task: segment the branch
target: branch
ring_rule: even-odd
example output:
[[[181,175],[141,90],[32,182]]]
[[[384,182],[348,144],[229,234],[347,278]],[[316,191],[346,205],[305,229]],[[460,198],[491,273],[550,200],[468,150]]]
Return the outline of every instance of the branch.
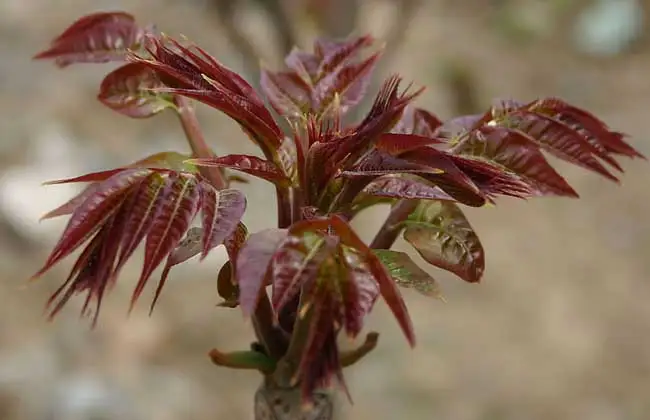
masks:
[[[266,293],[262,293],[259,302],[253,315],[253,323],[258,340],[263,344],[268,355],[275,360],[278,360],[284,353],[286,347],[284,338],[278,330],[272,326],[273,315],[271,306],[268,297]],[[191,103],[187,98],[176,95],[174,100],[182,126],[194,156],[198,158],[208,158],[214,155],[205,140],[193,107]],[[219,167],[200,167],[201,174],[205,176],[214,187],[218,189],[223,189],[227,187],[227,183]]]
[[[398,236],[401,229],[400,225],[417,206],[418,202],[417,200],[399,200],[392,208],[389,215],[371,243],[369,248],[376,249],[389,249],[394,243]]]
[[[197,158],[209,158],[215,156],[205,141],[203,134],[194,109],[189,99],[178,95],[174,95],[174,102],[177,108],[181,124],[193,154]],[[199,167],[200,172],[216,189],[223,189],[227,187],[227,182],[219,167]]]

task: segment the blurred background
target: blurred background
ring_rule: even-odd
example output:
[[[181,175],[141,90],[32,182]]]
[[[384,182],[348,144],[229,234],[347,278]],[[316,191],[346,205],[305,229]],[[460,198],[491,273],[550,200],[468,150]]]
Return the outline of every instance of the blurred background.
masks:
[[[98,85],[109,66],[74,66],[62,72],[48,62],[33,62],[30,58],[80,15],[100,10],[127,9],[143,23],[154,22],[168,35],[185,35],[255,82],[260,55],[266,65],[276,67],[294,43],[308,48],[316,34],[370,33],[387,42],[387,52],[376,79],[396,71],[428,89],[418,103],[443,117],[486,110],[494,98],[531,99],[556,95],[597,114],[615,129],[630,134],[633,146],[650,156],[647,134],[650,102],[650,2],[646,0],[209,0],[1,0],[0,5],[0,133],[0,420],[203,420],[252,418],[252,395],[261,378],[255,373],[221,370],[211,365],[206,354],[213,346],[227,351],[248,347],[253,333],[238,311],[217,308],[216,273],[225,256],[220,251],[201,264],[193,260],[175,269],[155,313],[149,318],[145,301],[127,318],[128,300],[140,267],[133,263],[104,303],[99,325],[92,331],[88,320],[78,318],[82,298],[75,299],[52,324],[43,316],[43,304],[68,273],[69,261],[36,283],[25,281],[40,266],[64,225],[65,220],[38,222],[40,216],[75,193],[73,187],[40,185],[43,181],[114,167],[161,150],[187,150],[173,114],[165,114],[143,121],[126,119],[95,101]],[[583,199],[500,200],[497,207],[467,211],[487,250],[487,271],[482,285],[471,285],[431,268],[442,284],[447,304],[404,290],[420,341],[411,351],[383,304],[378,304],[367,327],[381,332],[379,348],[345,373],[355,404],[344,403],[342,418],[484,420],[537,419],[650,419],[650,199],[648,163],[626,161],[622,187],[575,168],[557,164]],[[214,111],[198,107],[206,133],[216,152],[257,153],[233,123]],[[244,186],[250,202],[245,221],[252,231],[274,223],[271,189],[260,182]],[[386,209],[378,209],[357,229],[369,239]]]

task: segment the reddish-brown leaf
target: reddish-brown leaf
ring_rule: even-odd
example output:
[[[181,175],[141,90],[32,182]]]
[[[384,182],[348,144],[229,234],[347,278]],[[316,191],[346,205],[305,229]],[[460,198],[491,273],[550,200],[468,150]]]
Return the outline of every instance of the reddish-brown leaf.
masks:
[[[616,132],[610,131],[606,124],[595,116],[587,111],[571,105],[557,98],[549,98],[533,102],[529,107],[534,110],[544,112],[549,112],[558,119],[568,124],[587,138],[589,142],[597,148],[604,151],[609,154],[616,154],[632,158],[636,157],[646,159],[643,155],[623,140],[623,134]]]
[[[132,307],[139,297],[147,281],[153,272],[176,247],[189,227],[192,221],[199,210],[200,200],[200,189],[196,177],[182,174],[174,174],[168,178],[167,184],[161,198],[160,203],[155,213],[145,244],[145,254],[142,272],[133,294],[132,301]],[[151,306],[154,306],[164,285],[164,278],[160,281]]]
[[[418,90],[413,93],[409,93],[408,88],[400,93],[399,88],[401,78],[397,76],[392,76],[385,82],[377,96],[369,112],[352,134],[340,138],[331,160],[335,164],[345,169],[359,160],[362,156],[373,148],[381,135],[388,132],[399,120],[405,107],[424,90]]]
[[[95,192],[87,197],[74,211],[61,237],[43,266],[33,277],[38,277],[61,260],[73,252],[84,242],[100,229],[103,224],[117,211],[126,198],[130,190],[149,175],[151,171],[144,169],[131,169],[122,171],[110,177],[99,186]]]
[[[277,249],[272,260],[272,304],[277,313],[298,294],[303,286],[316,282],[322,264],[335,255],[338,244],[337,238],[317,231],[301,231],[306,224],[299,223],[290,228],[287,237]]]
[[[459,207],[454,203],[442,201],[421,201],[405,223],[404,239],[411,244],[426,261],[436,266],[454,273],[464,280],[470,282],[480,282],[485,266],[485,258],[483,248],[476,234]]]
[[[221,268],[218,275],[218,282],[217,287],[219,296],[224,299],[218,306],[233,308],[239,305],[239,290],[231,261],[229,259]]]
[[[164,86],[158,77],[157,73],[150,68],[139,63],[129,63],[108,74],[102,82],[98,96],[98,100],[115,111],[132,118],[147,118],[153,116],[166,109],[174,107],[171,95],[154,92]]]
[[[577,193],[568,183],[548,162],[535,141],[522,132],[495,127],[484,126],[480,129],[474,131],[469,135],[454,148],[454,152],[463,155],[479,157],[495,162],[524,178],[531,184],[533,195],[552,195],[578,197]]]
[[[137,25],[133,16],[123,12],[100,12],[83,17],[75,22],[53,41],[48,49],[36,55],[34,59],[55,59],[56,64],[61,68],[76,63],[102,63],[112,61],[123,61],[129,49],[138,49],[142,43],[145,34],[151,30]]]
[[[295,119],[299,118],[308,112],[312,107],[312,102],[311,95],[312,87],[307,83],[295,72],[272,72],[262,68],[260,83],[263,91],[275,111],[286,118]]]
[[[381,135],[375,146],[379,150],[394,156],[426,146],[445,143],[439,139],[432,137],[412,134],[386,133]]]
[[[163,38],[147,37],[147,45],[150,58],[146,58],[135,55],[129,57],[131,61],[143,64],[157,73],[160,79],[168,87],[157,91],[182,95],[202,102],[223,112],[239,123],[245,132],[262,150],[267,158],[273,161],[277,149],[282,142],[284,135],[261,99],[250,85],[240,76],[228,69],[211,56],[197,46],[184,47],[171,38]]]
[[[187,161],[198,166],[219,167],[224,167],[237,170],[260,178],[281,186],[285,186],[289,184],[290,180],[276,164],[267,160],[255,156],[247,155],[228,155],[224,156],[209,158],[198,158]]]
[[[95,300],[100,305],[105,288],[115,282],[121,269],[141,242],[146,239],[145,259],[141,276],[133,294],[133,303],[137,299],[154,269],[167,258],[166,268],[156,291],[154,305],[159,296],[170,267],[186,260],[197,253],[194,247],[195,237],[179,247],[179,242],[187,232],[198,211],[207,207],[222,218],[213,223],[213,240],[222,234],[227,237],[233,233],[237,227],[246,201],[226,197],[232,190],[223,190],[212,196],[212,205],[201,190],[217,191],[197,174],[166,169],[138,168],[123,168],[107,179],[92,184],[94,191],[82,202],[76,206],[67,227],[44,266],[34,277],[40,275],[85,242],[89,243],[78,259],[68,279],[50,300],[58,302],[53,312],[58,312],[63,305],[74,293],[88,291],[84,312],[91,301]],[[96,180],[105,176],[96,174],[74,179]],[[224,193],[224,198],[218,206],[215,201]],[[230,251],[239,238],[233,236]]]
[[[370,312],[380,293],[379,285],[364,258],[358,251],[349,247],[341,247],[339,257],[345,269],[339,275],[339,281],[340,297],[343,308],[343,325],[347,335],[351,338],[356,338],[362,329],[365,318]]]
[[[246,209],[246,197],[241,191],[233,189],[216,190],[207,181],[200,181],[201,204],[203,235],[202,239],[203,245],[201,259],[204,259],[213,248],[219,245],[238,229],[240,221]]]
[[[597,157],[606,158],[606,154],[602,153],[581,134],[563,122],[549,116],[524,110],[519,110],[511,112],[507,117],[516,128],[525,133],[540,144],[544,149],[561,159],[595,172],[613,181],[618,182],[617,178],[598,161]]]
[[[240,290],[240,305],[245,315],[248,316],[253,313],[257,304],[259,295],[264,290],[265,280],[272,259],[278,248],[287,236],[287,230],[283,229],[267,229],[251,234],[239,252],[236,263],[237,280]]]
[[[380,57],[381,53],[376,53],[358,64],[352,64],[342,67],[338,70],[325,75],[316,85],[312,93],[312,102],[314,105],[314,112],[319,115],[327,115],[332,111],[331,116],[335,117],[346,113],[360,102],[365,95],[371,79],[370,76],[377,62]]]
[[[341,239],[343,243],[356,250],[364,263],[367,264],[368,270],[374,277],[379,286],[380,293],[397,320],[411,346],[415,346],[415,337],[412,322],[407,309],[400,292],[394,282],[390,277],[382,263],[378,258],[355,232],[349,224],[337,215],[333,215],[328,219],[322,220],[318,222],[311,222],[314,226],[321,225],[330,226]]]
[[[424,179],[416,176],[411,176],[410,175],[390,175],[381,177],[367,185],[364,189],[362,193],[378,197],[382,197],[404,199],[445,200],[454,201],[456,200],[436,186]]]

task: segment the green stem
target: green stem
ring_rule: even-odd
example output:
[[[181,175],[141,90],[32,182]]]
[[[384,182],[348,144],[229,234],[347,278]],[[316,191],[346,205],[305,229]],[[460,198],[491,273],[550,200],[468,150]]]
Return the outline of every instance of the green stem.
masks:
[[[401,229],[400,225],[417,206],[417,200],[399,200],[392,208],[389,215],[369,246],[373,249],[389,249],[394,243],[398,236]]]

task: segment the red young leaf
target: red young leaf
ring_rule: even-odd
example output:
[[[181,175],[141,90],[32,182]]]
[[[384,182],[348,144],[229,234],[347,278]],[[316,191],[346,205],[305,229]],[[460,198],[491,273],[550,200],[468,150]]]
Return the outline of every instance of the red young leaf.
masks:
[[[539,143],[545,150],[562,159],[598,173],[611,180],[617,182],[617,178],[613,175],[598,161],[597,157],[605,158],[607,155],[598,151],[586,138],[563,122],[542,114],[532,113],[526,110],[516,110],[507,116],[519,131],[524,132]]]
[[[158,77],[157,73],[150,68],[138,63],[129,63],[108,74],[102,82],[98,96],[99,101],[115,111],[132,118],[148,118],[166,109],[174,106],[171,96],[153,91],[164,86]]]
[[[247,155],[228,155],[224,156],[209,158],[198,158],[189,160],[189,162],[198,166],[202,166],[225,167],[233,169],[255,176],[281,186],[286,186],[290,184],[290,180],[275,163],[269,161],[255,156]]]
[[[199,172],[192,165],[185,163],[189,158],[189,156],[175,152],[161,152],[152,155],[121,168],[105,171],[96,172],[77,177],[46,182],[44,185],[52,185],[70,183],[78,183],[93,182],[80,193],[72,198],[67,202],[42,216],[41,220],[52,218],[72,213],[87,198],[94,193],[98,186],[100,181],[104,181],[127,168],[139,168],[166,169],[193,172]]]
[[[474,131],[467,136],[454,148],[454,152],[463,155],[481,157],[497,163],[520,176],[525,178],[532,187],[534,195],[554,195],[574,197],[578,197],[578,195],[562,176],[551,166],[541,152],[537,143],[525,134],[517,131],[510,131],[497,127],[490,127],[486,126]]]
[[[405,223],[404,239],[412,245],[425,260],[434,265],[454,273],[464,280],[470,282],[479,282],[484,271],[485,265],[484,251],[479,239],[459,207],[454,203],[442,201],[421,201]]]
[[[213,248],[219,245],[240,229],[239,223],[244,213],[246,206],[246,200],[245,196],[241,191],[233,189],[216,190],[206,181],[201,181],[201,205],[202,207],[203,247],[201,259],[204,259]]]
[[[288,236],[275,252],[272,261],[272,304],[277,314],[300,292],[302,287],[315,281],[323,263],[335,255],[338,244],[337,238],[318,232],[300,232],[303,226],[301,222],[289,229]]]
[[[85,242],[89,243],[78,259],[66,283],[57,291],[50,301],[59,300],[53,312],[58,312],[64,303],[74,294],[87,291],[86,308],[91,300],[96,300],[98,307],[106,286],[116,280],[121,269],[142,240],[146,238],[145,258],[142,275],[135,289],[133,300],[137,299],[154,269],[166,258],[172,265],[190,257],[175,249],[188,230],[192,221],[200,209],[205,213],[218,213],[219,220],[211,222],[213,240],[221,235],[227,238],[236,228],[246,205],[242,194],[233,190],[218,191],[196,174],[163,169],[146,169],[124,168],[102,181],[98,180],[111,171],[107,171],[102,175],[94,174],[76,179],[97,180],[93,187],[94,191],[76,206],[66,229],[43,267],[34,277],[42,274]],[[166,277],[166,272],[157,289],[154,303],[158,298]],[[214,194],[205,194],[206,189]]]
[[[325,389],[329,387],[333,376],[337,378],[339,384],[349,397],[343,375],[339,357],[339,352],[336,337],[338,329],[331,320],[339,316],[335,299],[327,288],[323,287],[318,290],[311,308],[310,328],[298,369],[303,402],[310,403],[314,398],[314,390],[319,389]]]
[[[617,154],[632,158],[637,157],[646,159],[643,155],[623,140],[624,136],[620,133],[610,131],[606,124],[592,114],[586,111],[573,106],[557,98],[549,98],[533,102],[530,107],[539,112],[549,112],[558,119],[568,124],[587,138],[589,142],[600,150],[604,150],[607,154]]]
[[[91,195],[74,211],[61,237],[42,268],[33,277],[40,276],[61,260],[73,252],[99,229],[119,208],[124,202],[130,190],[149,175],[150,171],[143,169],[133,169],[122,171],[110,177]]]
[[[423,91],[423,88],[412,93],[408,92],[408,87],[403,92],[399,93],[399,85],[402,79],[397,76],[393,76],[386,81],[377,96],[368,114],[355,130],[353,134],[340,140],[340,146],[336,150],[332,158],[333,162],[344,162],[354,163],[374,146],[382,134],[387,133],[399,120],[405,107]]]
[[[251,234],[239,252],[236,262],[236,270],[238,283],[240,290],[240,305],[245,315],[248,316],[253,313],[257,304],[259,295],[264,289],[266,275],[273,257],[281,243],[285,240],[288,232],[284,229],[267,229]]]
[[[314,54],[305,53],[296,49],[287,57],[286,63],[290,70],[275,73],[266,70],[262,71],[261,84],[265,94],[276,111],[281,115],[289,119],[298,120],[309,114],[321,118],[333,111],[331,117],[338,118],[361,101],[370,82],[370,75],[381,53],[375,54],[362,60],[358,59],[359,52],[372,45],[374,41],[370,35],[340,42],[317,40],[314,46]]]
[[[53,41],[50,48],[36,55],[34,59],[55,59],[56,64],[61,68],[76,63],[102,63],[112,61],[123,61],[129,49],[138,49],[142,43],[145,35],[150,29],[141,28],[137,25],[133,16],[123,12],[100,12],[83,17],[74,23]]]
[[[408,134],[387,133],[382,135],[377,142],[375,147],[379,150],[394,156],[426,146],[444,143],[439,139],[422,135]]]
[[[151,274],[178,245],[199,210],[200,200],[200,191],[197,180],[194,176],[179,174],[178,177],[170,177],[153,220],[150,231],[146,238],[144,262],[142,272],[132,297],[132,306],[137,300]],[[164,283],[164,277],[159,283],[151,306],[152,310],[158,299]]]
[[[345,275],[341,274],[342,278],[340,281],[340,298],[343,302],[344,328],[349,338],[356,338],[362,329],[365,316],[369,314],[380,293],[379,286],[372,272],[362,256],[355,249],[348,247],[341,247],[339,256],[345,268]]]
[[[148,37],[147,49],[151,57],[147,58],[131,55],[129,58],[150,68],[158,74],[160,79],[168,87],[157,91],[182,95],[197,100],[222,111],[240,124],[246,133],[262,150],[267,158],[273,160],[276,150],[283,141],[283,133],[262,101],[251,86],[239,75],[228,69],[207,53],[195,45],[186,48],[173,39]]]
[[[354,231],[350,225],[340,217],[335,214],[327,218],[316,219],[302,223],[305,229],[327,231],[332,231],[340,238],[341,243],[353,249],[358,255],[362,263],[367,265],[367,271],[373,276],[379,287],[380,293],[397,320],[411,346],[415,346],[415,337],[411,320],[407,308],[397,287],[378,258],[372,251]]]
[[[455,201],[453,198],[438,187],[433,185],[424,179],[416,176],[401,175],[390,175],[381,177],[367,185],[362,192],[371,196],[405,199],[442,200]]]
[[[312,105],[311,93],[312,87],[297,74],[293,72],[279,72],[275,73],[262,68],[260,84],[271,105],[277,113],[287,118],[294,119],[298,119],[309,111]]]

